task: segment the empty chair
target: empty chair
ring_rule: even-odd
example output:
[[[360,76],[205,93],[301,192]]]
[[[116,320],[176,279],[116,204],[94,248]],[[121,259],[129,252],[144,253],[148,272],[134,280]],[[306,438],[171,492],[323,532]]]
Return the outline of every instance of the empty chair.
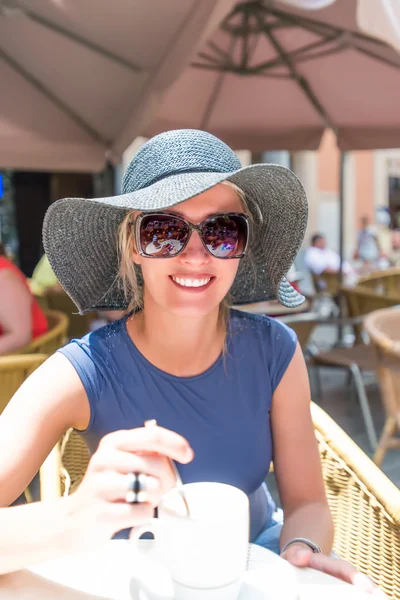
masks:
[[[327,496],[335,527],[334,551],[344,559],[348,560],[362,572],[371,577],[375,583],[383,589],[389,597],[397,600],[400,596],[400,491],[386,476],[332,419],[318,405],[312,404],[312,416],[318,444]]]
[[[14,355],[0,356],[0,413],[3,411],[12,397],[28,376],[48,358],[48,354],[38,354]],[[25,496],[28,502],[33,501],[28,488],[25,492]]]
[[[99,318],[98,312],[91,312],[84,315],[80,315],[78,309],[74,303],[66,293],[62,291],[49,293],[41,299],[42,303],[46,303],[47,308],[53,311],[60,311],[68,317],[69,325],[67,334],[69,339],[76,338],[80,338],[87,334],[90,330],[91,322]]]
[[[400,310],[396,308],[389,308],[373,312],[365,318],[365,328],[376,350],[378,362],[377,369],[383,404],[386,414],[386,421],[374,457],[374,462],[380,466],[388,449],[400,449],[400,438],[395,436],[400,430]]]
[[[68,318],[66,315],[59,311],[51,310],[44,311],[47,320],[49,329],[47,332],[31,341],[27,346],[19,350],[18,354],[41,353],[51,354],[66,343],[67,339],[67,332],[69,323]]]

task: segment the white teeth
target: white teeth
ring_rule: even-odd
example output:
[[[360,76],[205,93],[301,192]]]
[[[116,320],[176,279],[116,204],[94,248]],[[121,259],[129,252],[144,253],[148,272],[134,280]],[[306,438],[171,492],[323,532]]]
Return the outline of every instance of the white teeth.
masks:
[[[207,285],[211,278],[197,279],[188,279],[176,277],[172,277],[173,280],[180,285],[186,287],[201,287]]]

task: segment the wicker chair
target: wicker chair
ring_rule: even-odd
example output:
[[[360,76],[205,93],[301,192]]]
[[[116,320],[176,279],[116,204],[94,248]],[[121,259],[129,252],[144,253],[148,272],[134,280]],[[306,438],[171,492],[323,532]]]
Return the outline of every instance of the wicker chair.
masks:
[[[312,415],[317,439],[328,500],[335,526],[334,551],[344,559],[348,560],[362,572],[368,575],[393,599],[400,600],[400,491],[349,437],[320,407],[312,403]]]
[[[37,354],[31,355],[8,355],[0,357],[0,414],[17,390],[27,377],[41,364],[48,358],[48,354]]]
[[[357,285],[363,288],[367,288],[377,294],[394,297],[397,297],[400,301],[400,268],[397,266],[386,269],[374,271],[360,278]]]
[[[30,374],[48,358],[47,354],[38,354],[28,355],[9,355],[0,357],[0,413],[2,412],[12,397],[20,386]],[[25,492],[25,496],[28,502],[33,501],[28,488]]]
[[[382,398],[386,414],[386,421],[374,457],[374,461],[377,465],[381,464],[388,449],[400,449],[400,438],[395,436],[400,430],[400,310],[396,308],[390,308],[373,312],[365,318],[365,328],[370,337],[372,343],[376,348],[378,359],[378,377],[380,385]]]
[[[306,351],[308,346],[309,346],[311,337],[314,330],[320,321],[317,313],[308,312],[296,315],[284,316],[278,318],[278,320],[284,323],[294,330],[297,336],[299,343],[304,353]]]
[[[315,290],[318,294],[325,294],[329,295],[333,298],[337,297],[339,293],[340,284],[339,279],[339,274],[336,272],[324,272],[316,276],[316,273],[311,273],[313,283]]]
[[[49,328],[47,332],[31,341],[28,345],[12,354],[23,354],[40,353],[53,354],[57,349],[65,344],[67,340],[67,333],[69,322],[67,316],[59,311],[48,310],[44,311],[48,324]]]
[[[343,286],[340,291],[342,297],[344,301],[348,316],[351,318],[356,318],[360,316],[368,314],[373,311],[394,306],[400,303],[400,298],[389,294],[383,294],[379,293],[369,288],[358,285],[354,287],[349,287]],[[356,343],[363,343],[362,337],[363,325],[355,325],[354,330]]]
[[[64,495],[68,495],[76,490],[82,480],[87,468],[90,457],[88,448],[82,437],[74,429],[69,429],[64,435],[60,441],[52,451],[43,464],[40,471],[40,491],[42,500],[52,499]]]
[[[76,306],[70,298],[65,292],[61,291],[62,292],[53,292],[41,297],[36,297],[43,308],[44,305],[47,309],[59,311],[68,317],[69,324],[68,329],[68,339],[76,338],[80,338],[87,334],[90,330],[90,326],[91,322],[99,317],[98,313],[94,312],[88,313],[84,315],[80,315]]]
[[[343,558],[349,560],[362,572],[368,575],[392,598],[398,600],[400,596],[400,491],[332,419],[318,405],[312,404],[312,416],[318,444],[327,495],[335,526],[334,550]],[[41,471],[41,477],[53,478],[57,484],[43,482],[43,489],[48,491],[47,498],[70,493],[76,489],[83,478],[89,459],[88,449],[80,436],[74,430],[69,430],[57,448],[59,459],[59,467],[56,471],[54,461],[47,473]]]

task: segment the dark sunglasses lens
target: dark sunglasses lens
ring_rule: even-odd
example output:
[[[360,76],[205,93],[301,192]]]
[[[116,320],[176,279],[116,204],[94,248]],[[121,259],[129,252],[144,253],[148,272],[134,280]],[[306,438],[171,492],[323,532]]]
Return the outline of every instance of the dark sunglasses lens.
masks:
[[[212,255],[218,258],[232,258],[241,256],[245,248],[247,240],[247,222],[245,218],[239,215],[222,215],[210,219],[203,224],[202,233],[204,242]]]
[[[147,215],[143,217],[140,226],[140,242],[142,250],[146,255],[153,257],[173,257],[181,250],[185,244],[189,234],[189,228],[184,222],[172,216],[159,214],[160,215]]]

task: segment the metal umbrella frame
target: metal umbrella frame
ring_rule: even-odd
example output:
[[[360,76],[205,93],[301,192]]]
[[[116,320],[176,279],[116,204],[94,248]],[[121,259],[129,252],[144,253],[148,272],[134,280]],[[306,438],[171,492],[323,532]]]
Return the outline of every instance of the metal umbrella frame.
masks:
[[[196,68],[216,71],[221,74],[203,116],[201,128],[207,129],[207,125],[223,81],[224,74],[231,73],[247,77],[255,76],[273,78],[284,78],[294,80],[320,117],[325,126],[335,133],[338,146],[341,151],[340,162],[339,228],[340,234],[340,261],[339,282],[343,283],[343,266],[344,244],[343,230],[344,210],[344,177],[347,152],[341,148],[339,133],[335,123],[319,99],[317,94],[308,80],[297,68],[299,64],[319,58],[338,53],[350,48],[396,69],[400,69],[400,55],[398,61],[393,60],[382,54],[382,50],[388,47],[386,43],[362,33],[320,21],[278,8],[267,0],[263,2],[259,0],[237,4],[220,25],[220,29],[231,37],[228,53],[213,41],[206,43],[207,51],[201,51],[191,65]],[[319,37],[318,41],[305,44],[292,51],[287,51],[276,36],[278,30],[294,28],[300,27]],[[263,62],[253,63],[252,58],[253,51],[260,36],[265,36],[278,55],[274,58]]]

